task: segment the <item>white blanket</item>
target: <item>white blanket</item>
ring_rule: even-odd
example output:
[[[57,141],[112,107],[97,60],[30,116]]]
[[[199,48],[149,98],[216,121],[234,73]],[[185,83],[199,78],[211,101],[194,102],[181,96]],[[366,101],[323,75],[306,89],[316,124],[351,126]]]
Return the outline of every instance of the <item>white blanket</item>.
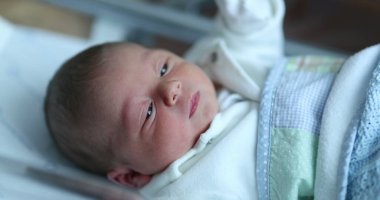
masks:
[[[349,58],[342,67],[331,90],[330,95],[326,103],[321,126],[320,140],[318,152],[317,168],[315,188],[315,197],[317,200],[332,199],[337,199],[340,191],[341,190],[339,164],[341,161],[342,148],[347,131],[351,121],[362,105],[365,97],[365,93],[374,68],[380,56],[380,45],[376,45],[365,49],[354,55]]]

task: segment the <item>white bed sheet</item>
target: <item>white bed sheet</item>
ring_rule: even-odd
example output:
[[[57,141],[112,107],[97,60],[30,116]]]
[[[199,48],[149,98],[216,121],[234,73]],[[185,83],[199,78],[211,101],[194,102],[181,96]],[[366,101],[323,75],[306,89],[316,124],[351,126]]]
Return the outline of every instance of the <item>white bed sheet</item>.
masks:
[[[28,27],[18,26],[12,24],[0,17],[0,199],[90,199],[89,194],[99,197],[100,193],[113,193],[131,199],[134,194],[129,195],[128,190],[119,188],[98,177],[92,176],[75,168],[57,152],[48,134],[43,115],[43,101],[48,82],[59,65],[69,57],[90,45],[88,41]],[[56,182],[58,177],[47,179],[52,175],[64,175],[60,179],[65,179],[70,186],[77,187],[78,181],[83,188],[78,187],[79,192]],[[94,189],[94,183],[97,188],[95,194],[90,193],[82,194],[85,189]],[[72,178],[66,180],[64,177]]]

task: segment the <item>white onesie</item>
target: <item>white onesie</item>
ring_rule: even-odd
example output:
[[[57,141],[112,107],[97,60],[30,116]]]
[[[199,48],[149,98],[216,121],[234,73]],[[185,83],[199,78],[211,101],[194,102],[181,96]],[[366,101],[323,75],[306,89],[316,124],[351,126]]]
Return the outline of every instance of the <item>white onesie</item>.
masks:
[[[222,84],[225,88],[218,92],[219,111],[206,132],[202,134],[199,140],[193,148],[183,156],[171,164],[165,171],[153,177],[152,181],[140,190],[141,194],[148,199],[257,199],[257,192],[255,174],[256,144],[257,133],[258,111],[261,89],[268,71],[283,55],[283,40],[282,23],[284,12],[284,5],[282,0],[255,1],[248,0],[236,1],[216,0],[222,15],[219,19],[219,28],[215,35],[206,38],[200,41],[189,51],[186,58],[204,69],[213,81]]]

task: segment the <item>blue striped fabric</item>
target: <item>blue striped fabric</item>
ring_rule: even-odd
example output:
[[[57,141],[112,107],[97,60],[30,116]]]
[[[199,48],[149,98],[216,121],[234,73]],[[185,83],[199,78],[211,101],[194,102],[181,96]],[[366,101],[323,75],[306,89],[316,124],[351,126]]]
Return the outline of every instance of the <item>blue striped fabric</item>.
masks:
[[[312,196],[314,183],[315,163],[320,125],[323,109],[331,87],[336,75],[343,63],[342,59],[337,58],[314,56],[304,56],[285,59],[274,68],[269,75],[263,91],[260,109],[257,155],[257,166],[256,170],[259,199],[295,198]],[[301,175],[294,172],[297,168],[302,169],[303,173]]]

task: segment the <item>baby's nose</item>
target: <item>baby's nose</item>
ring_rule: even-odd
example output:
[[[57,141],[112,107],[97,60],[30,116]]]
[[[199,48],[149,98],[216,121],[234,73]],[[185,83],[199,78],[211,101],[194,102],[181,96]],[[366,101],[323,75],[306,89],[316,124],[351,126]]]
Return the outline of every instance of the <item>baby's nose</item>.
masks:
[[[172,81],[167,81],[161,84],[161,93],[165,104],[169,106],[172,106],[176,104],[181,94],[182,90],[181,82],[177,80],[170,80]]]

